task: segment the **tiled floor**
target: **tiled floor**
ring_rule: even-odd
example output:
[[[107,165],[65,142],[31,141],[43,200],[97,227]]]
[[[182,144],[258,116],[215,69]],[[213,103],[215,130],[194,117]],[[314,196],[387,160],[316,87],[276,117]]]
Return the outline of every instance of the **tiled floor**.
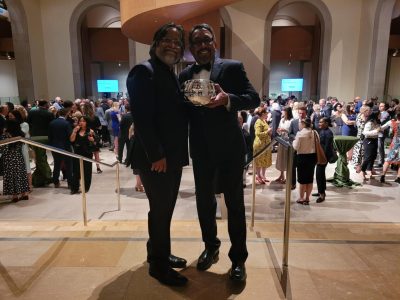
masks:
[[[189,267],[180,271],[190,279],[188,286],[183,288],[172,288],[161,285],[147,275],[145,244],[147,237],[147,226],[146,221],[148,205],[145,195],[133,190],[134,180],[131,170],[121,167],[121,211],[117,211],[117,198],[115,192],[115,170],[107,169],[101,174],[93,174],[93,186],[87,195],[88,205],[88,227],[82,225],[81,195],[70,195],[65,187],[57,189],[51,187],[34,190],[28,201],[11,204],[4,200],[0,207],[0,299],[218,299],[285,299],[279,280],[282,251],[284,187],[273,183],[264,187],[257,186],[255,214],[256,218],[255,227],[248,230],[249,259],[246,263],[248,275],[246,286],[232,285],[226,276],[231,263],[228,258],[229,244],[226,221],[219,221],[219,235],[223,241],[219,262],[206,272],[200,272],[195,269],[196,260],[202,249],[201,235],[196,215],[193,179],[191,167],[185,168],[182,184],[171,230],[173,240],[172,247],[174,254],[186,257]],[[363,186],[350,189],[328,186],[327,201],[321,204],[312,203],[308,208],[292,203],[291,213],[292,219],[290,235],[288,299],[400,299],[400,203],[399,188],[397,184],[383,185],[373,180]],[[250,218],[251,204],[251,188],[246,188],[246,213]],[[102,154],[105,161],[112,161],[113,155],[105,150]],[[271,167],[267,174],[270,179],[278,175]],[[333,166],[328,167],[328,178],[333,172]],[[357,176],[352,170],[352,178],[358,182]],[[292,193],[293,200],[298,196],[296,191]]]

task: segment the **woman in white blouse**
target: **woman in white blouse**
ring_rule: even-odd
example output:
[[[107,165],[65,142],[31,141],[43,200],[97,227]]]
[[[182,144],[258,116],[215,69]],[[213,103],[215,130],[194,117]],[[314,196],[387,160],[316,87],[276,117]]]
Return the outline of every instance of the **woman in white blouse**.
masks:
[[[307,118],[301,121],[300,126],[300,131],[296,135],[295,139],[293,142],[293,146],[297,153],[297,180],[300,185],[300,198],[296,202],[300,204],[307,205],[309,204],[309,198],[311,194],[313,185],[314,172],[317,160],[315,146],[315,137],[318,133],[312,129],[311,119]]]
[[[373,112],[367,117],[365,125],[363,132],[364,137],[363,142],[364,154],[363,161],[361,165],[361,170],[364,180],[368,179],[367,178],[367,170],[371,172],[370,177],[374,174],[373,168],[373,164],[377,156],[378,144],[378,135],[381,129],[379,122],[379,112]]]
[[[274,181],[280,183],[284,183],[286,182],[285,177],[285,173],[287,165],[287,153],[284,147],[280,143],[278,146],[277,154],[276,163],[275,165],[276,169],[280,171],[280,176]],[[283,111],[283,116],[280,122],[278,127],[277,132],[283,139],[288,140],[288,133],[291,121],[293,118],[292,109],[288,105]]]

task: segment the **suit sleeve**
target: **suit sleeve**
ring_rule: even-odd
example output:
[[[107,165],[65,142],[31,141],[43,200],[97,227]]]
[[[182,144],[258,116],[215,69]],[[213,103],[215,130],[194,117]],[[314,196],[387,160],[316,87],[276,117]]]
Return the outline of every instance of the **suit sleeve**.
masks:
[[[159,137],[157,127],[156,129],[157,120],[155,120],[156,102],[156,97],[152,75],[146,67],[142,65],[137,65],[130,73],[127,80],[127,87],[130,98],[130,103],[132,108],[131,112],[133,117],[135,129],[135,137],[139,140],[143,147],[150,163],[157,161],[165,157],[164,151]]]
[[[233,111],[247,110],[258,107],[260,104],[260,99],[258,94],[248,79],[242,63],[232,65],[232,70],[227,69],[226,72],[230,73],[233,78],[233,82],[237,82],[239,87],[238,92],[230,93],[228,92],[230,100],[230,110]]]

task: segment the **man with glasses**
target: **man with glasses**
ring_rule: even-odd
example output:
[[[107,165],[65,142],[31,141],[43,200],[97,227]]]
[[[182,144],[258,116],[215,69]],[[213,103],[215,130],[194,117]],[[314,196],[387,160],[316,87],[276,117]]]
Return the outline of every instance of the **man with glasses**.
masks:
[[[192,106],[189,111],[190,133],[189,138],[196,190],[196,200],[198,213],[205,249],[200,256],[197,263],[197,269],[203,271],[209,268],[218,260],[220,241],[217,237],[216,210],[215,192],[223,192],[228,211],[228,228],[230,239],[232,244],[229,253],[232,264],[230,272],[230,278],[235,281],[243,282],[246,278],[245,262],[248,255],[246,244],[246,224],[242,180],[245,152],[244,138],[238,123],[237,111],[246,110],[257,107],[260,103],[260,99],[247,77],[242,64],[237,61],[215,58],[216,46],[214,30],[207,24],[194,25],[189,34],[190,50],[196,60],[195,64],[183,70],[179,77],[181,83],[191,79],[209,79],[215,83],[217,94],[210,103],[203,107]]]
[[[188,164],[187,139],[187,131],[188,125],[184,105],[184,99],[176,76],[173,71],[173,67],[182,57],[184,49],[184,32],[181,26],[170,23],[163,26],[155,33],[149,54],[151,58],[147,61],[137,65],[130,71],[127,80],[127,88],[129,93],[134,127],[135,142],[132,154],[132,165],[134,169],[138,169],[146,194],[149,200],[150,210],[148,214],[148,221],[149,239],[147,245],[149,268],[149,274],[163,283],[172,286],[181,286],[187,284],[187,279],[171,268],[184,268],[187,260],[171,255],[170,224],[179,189],[182,172],[182,167]]]

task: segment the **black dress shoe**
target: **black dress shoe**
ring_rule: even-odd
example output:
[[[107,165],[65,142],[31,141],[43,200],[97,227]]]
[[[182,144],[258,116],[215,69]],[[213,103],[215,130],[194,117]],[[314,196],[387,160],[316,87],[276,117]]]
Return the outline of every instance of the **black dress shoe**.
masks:
[[[313,193],[312,195],[313,197],[317,197],[321,195],[318,193]]]
[[[155,267],[150,264],[149,272],[150,276],[151,276],[155,278],[162,283],[166,285],[173,286],[183,286],[187,284],[188,279],[170,267],[163,268],[159,268]]]
[[[217,262],[219,258],[219,249],[213,249],[215,250],[209,249],[205,249],[201,254],[198,259],[197,265],[197,269],[203,271],[204,271],[210,268],[212,265],[213,264]]]
[[[233,263],[231,268],[229,274],[230,279],[235,282],[245,282],[247,277],[246,270],[244,263]]]
[[[187,261],[185,259],[175,256],[171,254],[168,259],[169,263],[169,266],[172,268],[185,268],[187,263]]]

